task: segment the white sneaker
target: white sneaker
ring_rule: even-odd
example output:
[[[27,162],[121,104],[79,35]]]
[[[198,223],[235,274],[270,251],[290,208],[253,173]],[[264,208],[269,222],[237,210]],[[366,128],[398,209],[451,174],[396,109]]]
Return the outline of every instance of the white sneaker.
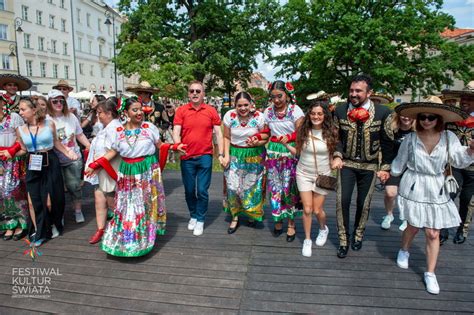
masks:
[[[315,244],[318,246],[324,246],[327,240],[328,236],[329,230],[327,226],[326,225],[324,230],[322,230],[320,229],[317,237],[315,241]]]
[[[434,273],[426,272],[424,274],[424,281],[426,286],[426,290],[430,293],[435,295],[439,294],[440,290],[437,280],[436,276]]]
[[[404,220],[400,226],[399,225],[399,230],[402,231],[404,231],[407,227],[407,220]]]
[[[302,251],[302,255],[306,257],[311,257],[312,253],[312,240],[310,239],[305,239],[303,245]]]
[[[75,219],[76,223],[83,223],[85,221],[84,216],[82,212],[83,211],[76,211],[75,214]]]
[[[59,233],[55,225],[53,224],[51,227],[52,231],[52,235],[51,238],[53,239],[59,236]]]
[[[383,220],[381,224],[381,228],[385,230],[391,229],[390,228],[391,223],[394,219],[393,213],[388,215],[384,216]]]
[[[188,223],[188,230],[194,230],[195,227],[197,222],[197,219],[193,218],[191,218]]]
[[[409,257],[410,255],[408,251],[403,251],[405,250],[400,249],[397,256],[397,264],[400,268],[404,269],[408,269],[409,263]]]
[[[204,226],[204,222],[197,222],[194,228],[193,233],[194,236],[199,236],[203,234]]]

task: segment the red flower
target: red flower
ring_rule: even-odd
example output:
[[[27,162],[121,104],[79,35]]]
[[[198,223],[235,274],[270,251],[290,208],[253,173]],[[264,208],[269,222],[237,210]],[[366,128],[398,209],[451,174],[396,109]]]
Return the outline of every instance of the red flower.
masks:
[[[370,113],[365,109],[361,107],[357,107],[359,108],[355,108],[350,111],[347,116],[353,122],[361,122],[363,123],[369,119],[370,115]]]
[[[148,115],[149,114],[153,112],[153,107],[149,106],[142,106],[142,111],[146,114]]]
[[[457,125],[461,127],[474,128],[474,116],[470,116],[470,117],[462,121],[456,122],[456,126]]]
[[[272,86],[272,83],[270,82],[267,87],[267,90],[270,91]]]
[[[147,123],[143,123],[142,126],[144,128],[148,128],[149,126]]]
[[[294,91],[294,87],[293,86],[290,82],[287,82],[286,81],[285,86],[288,92],[290,92]]]
[[[233,112],[230,114],[231,118],[236,118],[236,116],[237,116],[235,112]]]
[[[118,131],[116,132],[120,132],[124,130],[124,128],[122,127],[118,127],[116,130]]]

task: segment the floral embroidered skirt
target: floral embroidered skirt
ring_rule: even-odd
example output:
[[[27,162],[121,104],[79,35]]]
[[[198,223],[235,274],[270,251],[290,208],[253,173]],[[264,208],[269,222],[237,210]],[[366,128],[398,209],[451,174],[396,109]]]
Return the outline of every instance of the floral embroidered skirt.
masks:
[[[102,250],[113,256],[130,257],[135,257],[144,255],[150,252],[153,248],[155,243],[156,235],[161,235],[165,234],[166,216],[165,197],[161,174],[156,156],[151,154],[140,161],[129,162],[122,161],[119,168],[115,205],[114,216],[107,226],[101,245]]]
[[[224,173],[226,184],[226,197],[224,200],[224,211],[230,213],[232,217],[243,215],[258,221],[262,221],[264,213],[263,209],[265,198],[265,168],[264,164],[265,156],[265,150],[264,146],[247,148],[241,148],[230,146],[230,164]]]
[[[297,160],[282,143],[270,142],[268,145],[266,163],[268,183],[268,190],[270,193],[270,205],[272,212],[272,216],[275,222],[280,221],[285,218],[293,219],[302,214],[301,210],[297,209],[297,205],[300,203],[300,199],[296,181],[296,170]],[[294,143],[290,143],[290,145],[294,145]]]
[[[0,223],[0,230],[8,230],[18,228],[26,229],[27,225],[28,207],[25,183],[26,167],[26,162],[24,157],[17,157],[4,161],[0,161],[0,212],[1,216]]]

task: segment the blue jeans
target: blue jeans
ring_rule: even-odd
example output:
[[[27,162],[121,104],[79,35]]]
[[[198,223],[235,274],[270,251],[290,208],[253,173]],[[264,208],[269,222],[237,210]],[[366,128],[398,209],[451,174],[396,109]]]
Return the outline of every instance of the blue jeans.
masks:
[[[202,156],[181,161],[181,170],[182,178],[185,190],[185,198],[191,218],[195,218],[199,222],[204,222],[208,207],[209,196],[208,195],[208,191],[211,182],[212,166],[212,155],[202,155]]]

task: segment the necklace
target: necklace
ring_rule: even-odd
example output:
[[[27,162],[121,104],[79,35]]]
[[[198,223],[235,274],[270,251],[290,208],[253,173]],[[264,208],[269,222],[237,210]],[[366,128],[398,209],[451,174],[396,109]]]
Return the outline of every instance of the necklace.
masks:
[[[288,109],[288,104],[283,112],[277,112],[275,107],[274,111],[276,116],[276,117],[281,120],[286,117]]]
[[[250,119],[248,118],[244,120],[241,120],[240,116],[238,119],[240,123],[240,124],[242,127],[246,127]]]
[[[134,148],[138,141],[138,138],[141,132],[141,127],[131,130],[129,129],[125,129],[124,134],[125,132],[125,140],[126,142],[133,151],[133,147]],[[134,140],[132,143],[129,139],[134,138]]]

